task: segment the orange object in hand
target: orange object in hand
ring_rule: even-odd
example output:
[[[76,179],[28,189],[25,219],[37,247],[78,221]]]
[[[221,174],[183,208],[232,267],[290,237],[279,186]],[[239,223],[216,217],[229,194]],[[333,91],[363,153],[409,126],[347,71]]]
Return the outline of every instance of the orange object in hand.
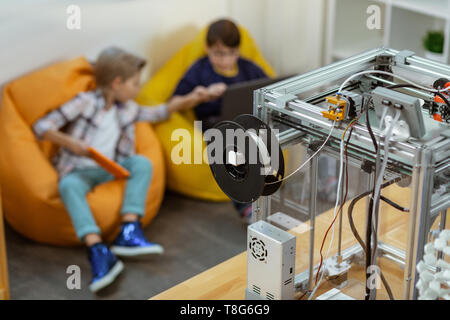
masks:
[[[124,179],[129,177],[130,175],[129,171],[124,168],[117,163],[113,161],[95,149],[91,147],[88,148],[88,149],[92,156],[92,157],[100,166],[113,175],[118,179]]]

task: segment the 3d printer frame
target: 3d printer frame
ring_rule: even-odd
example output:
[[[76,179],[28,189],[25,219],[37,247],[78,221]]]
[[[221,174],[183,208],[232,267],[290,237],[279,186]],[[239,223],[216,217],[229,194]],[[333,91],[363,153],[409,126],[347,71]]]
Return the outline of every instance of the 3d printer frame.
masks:
[[[281,148],[300,143],[308,148],[313,146],[315,142],[325,140],[334,122],[323,117],[324,106],[317,103],[326,97],[337,93],[340,84],[347,78],[359,72],[370,69],[381,70],[394,70],[394,74],[400,74],[409,79],[428,79],[431,84],[433,79],[444,78],[450,79],[450,67],[446,65],[422,58],[409,51],[399,51],[387,48],[378,48],[260,89],[254,92],[254,115],[272,127],[280,123],[291,128],[279,132],[278,138]],[[403,287],[403,299],[418,299],[418,292],[415,286],[418,280],[416,265],[423,258],[424,246],[428,241],[430,228],[438,215],[445,223],[447,210],[450,206],[450,192],[440,193],[434,192],[436,179],[450,170],[450,125],[432,120],[427,110],[423,110],[423,115],[426,120],[426,135],[421,139],[408,139],[404,141],[391,141],[389,147],[389,158],[386,175],[407,177],[411,179],[411,195],[406,252],[386,244],[379,244],[382,253],[404,266]],[[309,194],[310,198],[308,209],[310,220],[309,270],[295,276],[296,287],[306,291],[312,289],[313,285],[314,224],[317,205],[317,183],[318,157],[314,157],[311,161],[309,172],[311,178]],[[360,165],[363,161],[375,162],[373,144],[366,126],[357,124],[353,128],[352,142],[349,146],[349,162]],[[397,84],[396,78],[375,74],[365,74],[349,83],[345,90],[369,91],[378,86]],[[330,139],[321,152],[339,160],[339,141],[349,121],[344,120],[336,124]],[[253,203],[254,220],[266,220],[270,214],[271,196],[263,196]],[[403,91],[427,101],[432,101],[435,96],[424,91],[406,87]],[[361,247],[359,245],[339,252],[344,259],[361,251]],[[381,132],[375,128],[373,132],[380,146],[385,145]],[[439,228],[444,229],[445,225],[441,223]]]

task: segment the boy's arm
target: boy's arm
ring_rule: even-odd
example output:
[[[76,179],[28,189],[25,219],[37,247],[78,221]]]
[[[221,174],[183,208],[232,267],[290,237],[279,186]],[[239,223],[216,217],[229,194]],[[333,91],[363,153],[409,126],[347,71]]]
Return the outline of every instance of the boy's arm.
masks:
[[[189,93],[185,95],[174,95],[168,103],[168,107],[170,106],[173,110],[172,112],[180,111],[192,108],[202,103],[209,102],[217,99],[221,97],[225,91],[227,87],[225,83],[216,83],[211,85],[207,88],[203,86],[198,86],[193,90]]]
[[[167,103],[156,107],[148,107],[144,106],[139,109],[139,113],[137,117],[136,121],[141,121],[154,123],[166,120],[172,113],[189,109],[209,99],[209,94],[207,88],[199,86],[200,87],[195,88],[192,92],[182,96],[175,96],[170,99]]]
[[[220,88],[213,88],[213,90],[209,90],[205,87],[198,84],[202,81],[199,79],[201,68],[197,61],[185,74],[178,84],[171,98],[167,103],[167,104],[156,107],[144,107],[140,109],[137,119],[137,121],[153,122],[157,122],[165,120],[174,112],[186,110],[194,107],[204,102],[207,102],[215,98]]]
[[[73,99],[67,102],[57,109],[54,110],[42,117],[35,122],[32,127],[33,131],[38,139],[42,139],[45,132],[49,130],[53,130],[56,131],[65,126],[68,122],[72,121],[80,115],[87,103],[89,103],[85,94],[81,94]]]
[[[65,133],[55,130],[46,130],[42,136],[43,139],[50,141],[54,143],[59,146],[67,148],[75,154],[80,156],[84,156],[88,157],[91,155],[88,149],[88,145],[81,141],[73,138]]]
[[[77,155],[88,156],[87,145],[58,130],[69,122],[72,121],[79,116],[88,102],[86,95],[80,94],[75,98],[64,104],[59,108],[52,111],[35,122],[32,128],[37,138],[50,141],[59,146],[67,148]]]
[[[173,112],[180,111],[192,108],[196,106],[201,103],[206,102],[210,100],[210,93],[206,87],[202,86],[196,86],[190,93],[183,95],[175,95],[171,98],[167,104],[170,113]]]

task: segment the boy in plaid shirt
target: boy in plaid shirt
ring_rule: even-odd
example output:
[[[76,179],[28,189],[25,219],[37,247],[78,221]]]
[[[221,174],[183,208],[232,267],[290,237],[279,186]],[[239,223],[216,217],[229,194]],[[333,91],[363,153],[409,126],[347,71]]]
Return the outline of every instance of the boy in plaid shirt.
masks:
[[[132,100],[138,94],[141,71],[145,64],[144,60],[118,48],[107,48],[100,54],[94,67],[97,89],[93,91],[80,93],[75,98],[38,120],[32,127],[38,138],[48,140],[62,147],[53,162],[59,174],[59,193],[70,216],[77,235],[88,247],[88,256],[92,269],[93,279],[89,288],[95,292],[112,283],[123,268],[122,262],[116,256],[132,256],[164,252],[162,246],[148,241],[144,236],[139,220],[143,216],[146,197],[152,174],[152,165],[148,158],[135,154],[134,141],[134,122],[143,121],[153,123],[166,120],[172,112],[180,111],[189,107],[178,99],[172,99],[166,104],[155,107],[141,107]],[[99,229],[86,200],[86,194],[97,185],[115,179],[112,175],[99,166],[90,157],[89,146],[93,147],[111,159],[116,161],[130,172],[130,176],[127,180],[121,212],[123,223],[119,234],[110,248],[103,243]],[[203,100],[199,90],[194,90],[187,98],[194,102]]]

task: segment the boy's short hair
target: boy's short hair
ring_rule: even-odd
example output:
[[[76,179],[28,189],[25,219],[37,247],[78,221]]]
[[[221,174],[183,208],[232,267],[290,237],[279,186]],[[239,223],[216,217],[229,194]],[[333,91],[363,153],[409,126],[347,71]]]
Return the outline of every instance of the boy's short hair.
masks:
[[[123,81],[127,80],[138,72],[145,66],[146,62],[145,60],[135,55],[116,47],[110,47],[103,50],[98,57],[98,58],[94,65],[94,71],[97,87],[102,87],[104,88],[110,86],[113,80],[117,77],[121,77]]]
[[[240,43],[240,33],[238,28],[235,23],[230,20],[226,19],[220,19],[209,26],[206,39],[207,44],[208,48],[220,41],[227,47],[235,48],[239,47]]]

